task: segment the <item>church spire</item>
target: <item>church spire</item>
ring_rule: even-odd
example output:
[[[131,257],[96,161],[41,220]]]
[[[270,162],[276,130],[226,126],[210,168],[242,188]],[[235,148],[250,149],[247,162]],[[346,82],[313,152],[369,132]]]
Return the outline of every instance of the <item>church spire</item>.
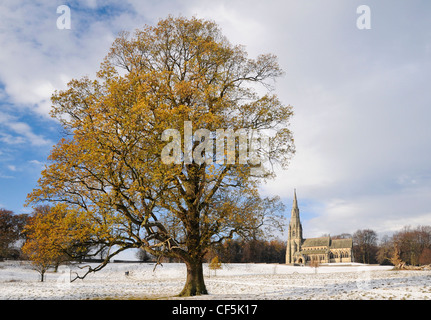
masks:
[[[291,213],[291,219],[289,225],[290,230],[292,231],[291,236],[293,237],[297,237],[302,238],[302,226],[300,220],[300,216],[297,198],[296,193],[296,188],[294,191],[294,196],[292,208]]]
[[[302,226],[300,220],[299,210],[297,198],[296,193],[296,189],[294,189],[294,195],[290,221],[288,229],[288,238],[286,250],[286,263],[295,263],[295,254],[301,251],[301,246],[303,241],[302,234]]]
[[[297,201],[296,190],[295,188],[294,190],[294,196],[292,208],[291,214],[291,218],[298,221],[299,224],[299,209]],[[292,219],[291,220],[292,222]]]

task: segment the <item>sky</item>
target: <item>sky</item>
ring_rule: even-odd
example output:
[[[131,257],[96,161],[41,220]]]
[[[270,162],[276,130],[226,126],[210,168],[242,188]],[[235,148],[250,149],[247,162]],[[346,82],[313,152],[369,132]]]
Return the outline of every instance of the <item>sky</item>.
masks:
[[[292,105],[294,112],[291,124],[297,151],[286,171],[279,170],[275,179],[262,186],[263,195],[279,195],[286,206],[286,226],[290,217],[293,193],[296,189],[305,238],[327,234],[353,233],[359,229],[373,229],[380,235],[389,234],[406,226],[431,225],[431,2],[427,0],[310,0],[258,1],[254,0],[206,1],[199,0],[155,1],[144,0],[102,1],[94,0],[80,1],[0,0],[0,207],[19,213],[29,213],[32,209],[23,207],[27,195],[35,186],[52,147],[62,136],[62,128],[50,115],[50,98],[54,90],[64,90],[68,81],[85,76],[93,78],[119,31],[132,31],[147,24],[153,25],[170,14],[214,20],[232,44],[244,44],[251,58],[263,53],[274,53],[286,74],[276,82],[275,91],[283,103]],[[70,28],[65,28],[64,11],[56,11],[62,4],[70,8]],[[368,14],[358,9],[361,5],[369,6]]]

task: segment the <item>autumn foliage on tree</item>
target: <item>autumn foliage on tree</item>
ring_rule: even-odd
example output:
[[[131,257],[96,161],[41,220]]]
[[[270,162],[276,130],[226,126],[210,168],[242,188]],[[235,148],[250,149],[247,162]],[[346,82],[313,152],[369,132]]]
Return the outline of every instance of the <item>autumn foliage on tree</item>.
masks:
[[[222,265],[218,257],[219,256],[215,256],[211,261],[208,266],[209,269],[214,271],[214,275],[216,275],[216,270],[221,269],[222,267]]]
[[[90,237],[96,235],[97,231],[92,228],[87,223],[85,214],[82,214],[73,209],[69,209],[66,205],[60,203],[53,207],[46,206],[38,206],[25,227],[26,241],[22,247],[22,251],[31,262],[35,270],[39,272],[41,277],[41,281],[44,281],[44,275],[47,270],[52,267],[56,268],[62,263],[70,260],[74,257],[80,256],[88,251],[87,242]]]
[[[274,55],[265,54],[251,60],[242,46],[234,46],[223,36],[217,24],[206,20],[167,17],[155,26],[147,26],[131,34],[124,32],[115,40],[94,81],[86,77],[69,82],[67,90],[57,92],[52,96],[53,107],[52,116],[60,120],[68,135],[54,147],[49,157],[50,164],[43,172],[37,188],[29,196],[29,203],[34,204],[44,201],[63,203],[76,213],[76,217],[85,216],[86,223],[98,232],[98,236],[88,237],[86,244],[112,248],[101,265],[88,269],[86,273],[97,271],[104,267],[113,255],[130,248],[141,248],[152,255],[178,258],[187,265],[187,280],[181,295],[207,294],[201,265],[209,247],[237,235],[245,237],[264,231],[266,227],[279,227],[281,206],[278,198],[261,198],[258,193],[259,182],[274,176],[274,166],[286,167],[294,151],[292,138],[288,126],[292,111],[290,106],[283,105],[271,91],[272,80],[283,74]],[[232,130],[259,130],[268,135],[268,148],[258,147],[254,151],[266,159],[264,168],[258,176],[253,171],[259,164],[222,161],[229,155],[224,151],[221,159],[214,159],[216,152],[209,152],[211,147],[209,137],[194,135],[191,141],[186,141],[186,122],[192,124],[193,130],[202,129],[213,134],[217,129]],[[164,163],[161,158],[165,146],[171,142],[161,138],[166,129],[178,130],[182,137],[180,163]],[[204,154],[205,161],[187,161],[189,151],[196,156]],[[266,94],[258,95],[257,84],[263,90]],[[236,139],[236,157],[240,147]]]

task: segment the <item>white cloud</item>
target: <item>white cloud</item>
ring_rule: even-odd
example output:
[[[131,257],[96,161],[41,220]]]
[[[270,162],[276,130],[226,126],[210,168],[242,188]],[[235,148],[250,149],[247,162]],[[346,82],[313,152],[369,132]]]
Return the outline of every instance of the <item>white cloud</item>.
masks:
[[[44,138],[40,135],[33,133],[31,128],[27,123],[21,122],[12,122],[10,123],[4,124],[16,133],[21,135],[21,136],[26,138],[32,145],[39,146],[50,144],[52,142],[49,140]]]
[[[311,236],[318,236],[324,233],[330,233],[334,234],[344,232],[348,232],[352,233],[359,229],[363,229],[370,228],[381,234],[394,232],[399,230],[404,226],[409,225],[413,226],[424,225],[431,225],[431,201],[427,195],[430,195],[431,188],[423,187],[419,189],[408,189],[401,192],[393,192],[386,194],[369,194],[364,196],[339,199],[329,199],[326,203],[326,207],[322,210],[320,215],[307,221],[304,227]]]
[[[26,140],[22,137],[19,137],[15,136],[5,133],[0,132],[0,141],[5,143],[9,145],[14,145],[21,144],[25,143]]]
[[[295,114],[292,123],[297,151],[288,170],[279,174],[277,179],[262,188],[265,194],[277,194],[287,199],[289,205],[293,189],[297,188],[303,200],[319,203],[313,213],[316,217],[308,223],[314,235],[347,231],[361,227],[391,230],[409,221],[423,221],[430,224],[430,217],[428,196],[421,191],[430,187],[429,165],[431,158],[431,132],[429,126],[431,95],[426,87],[431,81],[431,66],[428,56],[421,54],[418,48],[426,48],[426,37],[419,36],[431,27],[429,20],[417,12],[404,19],[408,21],[415,20],[417,24],[406,23],[394,28],[394,15],[384,15],[388,3],[381,3],[371,7],[376,19],[373,30],[361,32],[355,28],[355,4],[337,1],[285,2],[279,5],[269,1],[268,10],[258,6],[258,11],[251,2],[241,11],[235,5],[231,9],[246,16],[243,21],[255,20],[264,25],[264,37],[255,37],[252,42],[254,49],[260,48],[261,52],[276,52],[287,73],[285,78],[277,82],[277,92],[285,102],[293,105]],[[416,197],[414,207],[406,208],[401,204],[408,194],[419,193],[422,197]],[[236,35],[240,39],[249,39],[249,35]],[[396,8],[402,8],[406,5],[397,1]],[[388,11],[394,13],[394,5]]]
[[[279,178],[263,187],[264,192],[291,199],[293,188],[298,188],[299,202],[313,203],[313,218],[306,222],[312,234],[335,233],[365,227],[391,231],[404,223],[430,222],[429,195],[431,178],[428,172],[431,159],[431,131],[429,127],[431,96],[428,86],[431,82],[430,37],[431,23],[427,15],[431,4],[412,5],[401,1],[380,1],[371,3],[372,29],[359,31],[356,27],[356,7],[363,3],[338,0],[311,1],[146,1],[130,0],[122,3],[125,9],[105,19],[96,19],[80,8],[72,8],[72,30],[56,29],[56,5],[48,2],[20,1],[0,5],[0,77],[0,99],[8,99],[15,107],[47,116],[50,108],[50,97],[54,89],[64,89],[68,80],[86,75],[93,76],[119,30],[132,30],[172,14],[194,15],[215,20],[232,44],[244,44],[251,56],[269,52],[277,54],[286,76],[277,82],[277,92],[284,103],[293,105],[295,114],[292,123],[297,152],[288,171],[279,173]],[[51,143],[45,135],[34,130],[30,124],[0,111],[0,141],[10,145],[29,143],[39,147]],[[103,6],[106,2],[87,0],[81,5],[89,10]]]
[[[44,163],[38,160],[32,160],[28,161],[29,163],[37,166],[41,166],[45,164]]]
[[[2,130],[8,129],[9,132],[0,132],[0,141],[12,145],[22,144],[25,143],[29,143],[34,146],[44,146],[49,145],[54,143],[49,139],[44,138],[43,135],[38,134],[34,133],[30,125],[22,121],[18,121],[16,117],[11,115],[0,112],[0,123],[2,127]]]
[[[92,20],[85,11],[80,12],[77,8],[71,8],[72,13],[73,27],[69,30],[59,30],[56,26],[57,16],[55,3],[28,1],[21,1],[19,6],[12,3],[2,4],[0,12],[0,28],[5,31],[0,33],[0,45],[2,49],[0,53],[0,82],[4,84],[4,92],[8,95],[10,102],[22,109],[47,117],[50,109],[50,97],[55,89],[64,89],[67,82],[74,78],[78,78],[85,75],[94,76],[103,58],[107,53],[114,38],[113,30],[110,25],[96,20]],[[96,1],[88,1],[89,8],[95,7]]]
[[[44,169],[45,165],[45,163],[41,161],[37,160],[33,159],[35,160],[31,160],[27,162],[31,165],[31,167],[40,171],[42,171]]]
[[[235,45],[237,44],[248,45],[248,49],[249,54],[254,54],[265,53],[263,52],[255,52],[255,47],[249,45],[256,43],[265,36],[265,32],[266,30],[264,21],[257,19],[255,19],[247,14],[247,8],[241,8],[244,10],[238,10],[238,3],[230,1],[226,2],[226,1],[211,2],[207,1],[200,1],[188,8],[188,12],[192,15],[196,15],[197,17],[216,21],[221,27],[224,34],[228,36],[228,40]],[[257,5],[255,1],[252,5]]]

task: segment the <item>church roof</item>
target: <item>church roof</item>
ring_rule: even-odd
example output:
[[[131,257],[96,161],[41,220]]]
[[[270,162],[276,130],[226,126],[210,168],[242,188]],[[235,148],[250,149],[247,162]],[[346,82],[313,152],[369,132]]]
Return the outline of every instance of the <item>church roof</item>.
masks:
[[[349,239],[335,239],[331,241],[331,248],[352,248],[353,244],[353,242],[352,238],[347,238]]]
[[[330,237],[328,236],[329,237],[311,238],[305,239],[301,247],[305,248],[306,247],[315,247],[324,246],[329,247],[330,243]]]
[[[310,238],[304,239],[304,241],[301,246],[304,250],[309,247],[326,247],[335,249],[340,248],[352,248],[352,240],[351,238],[347,239],[331,239],[330,236],[326,236],[328,237]]]

